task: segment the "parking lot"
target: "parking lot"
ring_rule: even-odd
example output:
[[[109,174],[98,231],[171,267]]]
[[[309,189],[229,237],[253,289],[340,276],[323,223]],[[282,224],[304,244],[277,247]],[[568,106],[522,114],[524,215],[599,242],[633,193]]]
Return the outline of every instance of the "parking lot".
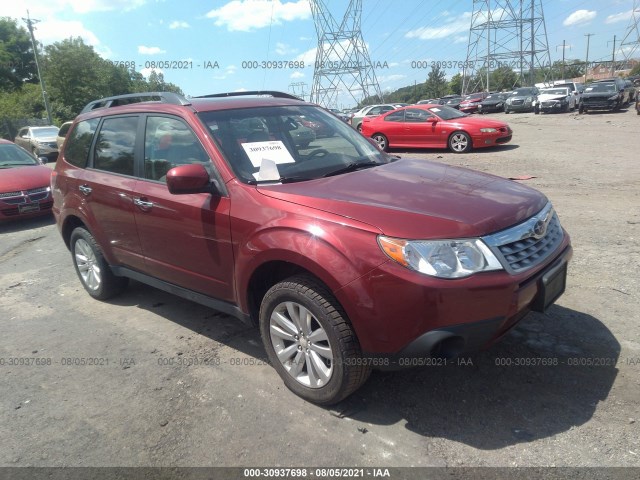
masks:
[[[133,281],[125,294],[103,304],[89,298],[78,281],[69,255],[51,218],[0,225],[0,376],[2,383],[0,418],[0,466],[391,466],[640,466],[640,231],[640,118],[632,108],[614,113],[537,115],[531,114],[490,115],[508,122],[514,131],[512,143],[463,155],[429,150],[393,153],[468,167],[521,181],[544,192],[553,203],[575,247],[566,292],[547,314],[532,314],[492,349],[442,365],[395,372],[374,372],[363,388],[337,406],[325,409],[306,402],[289,392],[266,360],[258,332],[225,315]]]

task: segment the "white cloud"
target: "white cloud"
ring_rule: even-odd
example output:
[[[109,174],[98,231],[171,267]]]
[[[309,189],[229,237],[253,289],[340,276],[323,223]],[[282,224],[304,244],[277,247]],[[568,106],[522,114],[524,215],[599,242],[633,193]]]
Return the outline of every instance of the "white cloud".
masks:
[[[150,47],[142,45],[138,46],[138,53],[144,55],[154,55],[166,53],[166,51],[158,47]]]
[[[147,0],[29,0],[27,8],[25,2],[19,1],[15,2],[7,1],[3,1],[1,16],[7,16],[20,19],[26,16],[26,10],[29,9],[31,18],[43,19],[47,17],[51,17],[60,12],[68,13],[69,11],[82,14],[94,12],[109,11],[128,11],[139,7],[145,4]]]
[[[190,28],[190,26],[187,22],[183,21],[177,21],[177,20],[170,23],[169,28],[172,29]]]
[[[377,76],[378,82],[382,84],[387,83],[395,82],[403,79],[406,78],[406,75],[396,74],[391,74],[393,75],[383,76]]]
[[[471,24],[471,12],[464,12],[463,14],[455,17],[451,20],[443,24],[439,27],[421,27],[410,31],[405,34],[405,38],[417,38],[423,40],[430,40],[446,38],[452,35],[457,35],[463,32],[468,32]]]
[[[597,13],[596,11],[590,11],[582,9],[583,10],[578,10],[569,15],[563,22],[563,26],[571,26],[575,25],[588,23],[596,17]]]
[[[297,71],[295,72],[293,72],[290,76],[291,79],[297,79],[304,78],[305,76],[305,74],[301,72]]]
[[[294,2],[283,2],[279,0],[233,0],[219,8],[209,11],[205,17],[214,19],[215,26],[225,26],[230,31],[247,31],[267,27],[271,24],[280,25],[284,22],[307,19],[312,16],[308,0],[298,0]]]
[[[154,71],[158,74],[163,74],[164,76],[164,71],[161,69],[155,68],[144,68],[139,71],[139,73],[140,73],[146,78],[148,79],[149,75]]]
[[[284,55],[288,55],[293,54],[297,52],[297,49],[293,48],[286,44],[279,42],[277,42],[275,50],[276,54],[283,56]]]
[[[100,45],[100,41],[94,33],[84,27],[81,21],[65,21],[52,19],[37,24],[35,35],[38,41],[44,44],[48,44],[63,40],[72,37],[81,37],[86,44],[94,46]]]
[[[629,11],[616,14],[610,15],[605,19],[605,23],[608,24],[616,23],[618,22],[627,20],[631,18],[633,14],[633,10],[629,10]]]

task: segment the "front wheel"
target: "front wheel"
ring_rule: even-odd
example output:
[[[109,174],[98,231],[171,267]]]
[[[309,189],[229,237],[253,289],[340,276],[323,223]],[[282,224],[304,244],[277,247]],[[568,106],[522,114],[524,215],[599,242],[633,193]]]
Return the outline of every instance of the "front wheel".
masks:
[[[388,149],[388,140],[386,136],[382,134],[379,133],[372,135],[372,139],[378,144],[379,148],[383,151],[387,151]]]
[[[75,269],[85,290],[94,298],[101,300],[105,300],[121,292],[128,284],[128,278],[118,277],[112,273],[97,243],[92,235],[84,227],[77,227],[72,233],[70,239],[70,247]]]
[[[369,377],[370,367],[362,356],[358,340],[341,306],[328,289],[309,275],[295,275],[273,286],[263,298],[259,317],[262,340],[270,361],[288,388],[304,399],[317,404],[326,405],[337,403],[358,389]]]
[[[451,151],[455,153],[466,153],[470,151],[472,147],[472,144],[470,136],[464,132],[454,132],[449,138],[448,144]]]
[[[362,123],[358,124],[356,130],[357,128],[357,131],[361,133],[362,131],[362,124],[360,124]]]

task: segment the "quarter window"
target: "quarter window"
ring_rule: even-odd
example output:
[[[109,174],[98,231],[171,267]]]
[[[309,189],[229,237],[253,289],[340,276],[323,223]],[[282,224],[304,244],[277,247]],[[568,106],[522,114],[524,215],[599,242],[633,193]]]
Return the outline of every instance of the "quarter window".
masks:
[[[134,172],[134,157],[135,141],[138,117],[118,117],[105,119],[101,127],[95,147],[94,168],[105,171],[124,175],[133,176]]]
[[[66,145],[64,153],[64,159],[69,163],[77,167],[86,168],[89,151],[99,120],[97,118],[79,122],[71,133]]]

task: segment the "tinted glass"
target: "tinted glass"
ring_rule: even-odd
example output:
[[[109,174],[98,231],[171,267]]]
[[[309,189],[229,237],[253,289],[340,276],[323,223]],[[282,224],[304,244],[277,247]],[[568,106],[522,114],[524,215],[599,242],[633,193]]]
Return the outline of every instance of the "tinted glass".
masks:
[[[94,164],[94,168],[114,173],[133,176],[134,172],[134,155],[135,141],[138,117],[118,117],[105,119],[99,132],[95,148]]]
[[[354,163],[386,163],[391,160],[348,125],[322,109],[312,106],[280,106],[204,112],[199,114],[232,169],[241,180],[249,182],[287,181],[299,181],[318,178]],[[306,127],[305,124],[322,127],[314,129]]]
[[[96,118],[80,122],[77,124],[67,140],[63,158],[69,163],[78,167],[84,168],[87,164],[89,151],[99,119]]]
[[[23,149],[13,144],[0,144],[0,169],[16,166],[31,165],[38,165],[37,161]]]
[[[427,110],[414,108],[409,108],[405,110],[405,122],[416,123],[422,123],[432,116]]]
[[[384,116],[384,121],[393,122],[403,122],[404,120],[404,110],[403,110],[391,113],[385,117]]]
[[[179,165],[194,163],[209,163],[209,158],[202,146],[193,132],[182,120],[166,117],[148,116],[146,124],[144,164],[144,178],[152,180],[165,181],[168,170]]]
[[[428,110],[443,120],[449,120],[468,116],[468,115],[458,110],[451,107],[445,106],[441,106],[437,107],[433,107]]]

